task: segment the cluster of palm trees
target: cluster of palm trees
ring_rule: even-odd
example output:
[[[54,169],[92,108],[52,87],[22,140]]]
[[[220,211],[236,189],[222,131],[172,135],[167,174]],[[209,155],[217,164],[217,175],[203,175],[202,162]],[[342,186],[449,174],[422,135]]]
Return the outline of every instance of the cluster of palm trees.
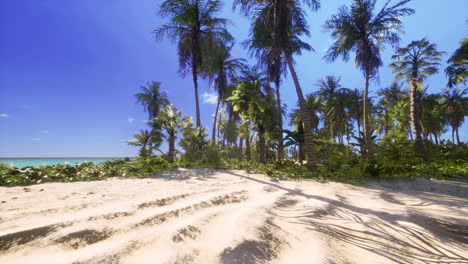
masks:
[[[361,149],[363,156],[372,159],[374,154],[373,132],[377,130],[386,134],[392,126],[407,131],[415,140],[417,151],[424,160],[426,156],[422,139],[434,134],[436,142],[448,123],[457,134],[466,113],[466,92],[453,89],[441,95],[425,95],[423,90],[425,77],[437,72],[442,53],[426,39],[412,42],[404,48],[398,48],[403,25],[402,17],[414,14],[414,10],[405,6],[410,0],[387,1],[380,10],[375,10],[376,0],[352,0],[350,6],[343,6],[324,25],[324,29],[329,32],[334,40],[325,57],[330,62],[340,58],[346,61],[354,54],[355,64],[364,74],[364,90],[341,88],[338,77],[328,76],[317,83],[318,92],[305,96],[295,69],[294,56],[313,48],[300,37],[309,36],[309,24],[305,17],[305,8],[315,11],[320,8],[320,0],[236,0],[232,6],[251,19],[250,38],[242,43],[259,62],[255,67],[248,67],[245,60],[232,57],[234,39],[226,28],[229,21],[217,16],[222,8],[222,2],[218,0],[166,0],[161,4],[158,14],[169,21],[154,31],[156,38],[160,40],[166,36],[177,45],[180,70],[183,74],[191,72],[194,86],[196,114],[196,126],[201,130],[200,111],[198,93],[198,78],[208,79],[217,91],[218,99],[213,125],[212,142],[216,144],[216,135],[223,134],[223,144],[236,145],[240,150],[239,158],[243,157],[243,145],[245,141],[245,156],[250,159],[253,134],[257,134],[257,160],[265,163],[269,147],[277,151],[276,159],[282,159],[284,154],[283,108],[280,95],[281,81],[288,72],[293,80],[297,95],[299,108],[291,115],[295,130],[286,132],[288,146],[294,137],[300,140],[308,169],[315,170],[317,163],[313,137],[325,137],[343,144],[345,136],[349,144],[355,130],[353,122],[357,124],[358,137],[363,143]],[[379,68],[384,66],[380,55],[387,44],[397,49],[392,68],[398,78],[405,78],[410,88],[409,97],[398,83],[378,92],[382,97],[379,107],[373,106],[369,93],[370,84],[378,77]],[[450,85],[463,83],[467,78],[466,40],[449,61],[450,66],[446,71]],[[150,119],[155,119],[160,108],[146,104]],[[226,106],[226,119],[222,122],[217,118],[221,106]],[[151,133],[159,133],[162,122],[155,122]],[[439,109],[444,114],[438,117],[435,109]],[[323,128],[319,129],[320,120],[324,120]],[[407,96],[411,102],[407,111]],[[140,99],[142,93],[138,97],[139,102],[149,102]],[[165,105],[163,96],[159,105]]]
[[[191,117],[182,117],[182,111],[170,103],[166,93],[160,89],[161,83],[159,82],[151,82],[146,85],[141,87],[142,92],[135,94],[138,103],[142,105],[147,113],[149,118],[148,123],[150,130],[142,130],[138,133],[134,134],[134,140],[129,140],[126,142],[130,145],[140,147],[140,151],[139,156],[146,157],[151,156],[154,149],[162,153],[163,152],[159,149],[165,137],[167,139],[169,147],[167,155],[168,162],[174,162],[176,154],[175,142],[181,133],[183,129],[190,129],[193,124]]]

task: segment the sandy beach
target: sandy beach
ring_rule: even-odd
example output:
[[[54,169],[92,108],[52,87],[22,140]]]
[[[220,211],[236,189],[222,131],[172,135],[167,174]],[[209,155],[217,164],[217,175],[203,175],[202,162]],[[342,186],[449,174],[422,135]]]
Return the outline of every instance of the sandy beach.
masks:
[[[339,263],[422,263],[468,263],[468,183],[420,179],[409,181],[400,180],[372,182],[361,185],[337,183],[320,183],[313,181],[277,181],[261,175],[236,171],[200,169],[180,169],[144,179],[122,179],[114,178],[102,181],[65,183],[50,183],[30,186],[0,187],[0,263],[322,263],[326,264]]]

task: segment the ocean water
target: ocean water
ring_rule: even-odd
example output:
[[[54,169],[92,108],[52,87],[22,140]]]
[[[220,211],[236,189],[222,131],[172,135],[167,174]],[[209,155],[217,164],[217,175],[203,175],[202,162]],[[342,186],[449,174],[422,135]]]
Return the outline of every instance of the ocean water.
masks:
[[[79,163],[88,162],[93,162],[97,164],[104,162],[108,160],[114,160],[119,159],[119,157],[99,158],[95,158],[92,157],[88,158],[0,158],[0,163],[4,163],[8,165],[14,164],[16,167],[20,168],[28,166],[51,165],[70,163],[71,165],[75,165]]]

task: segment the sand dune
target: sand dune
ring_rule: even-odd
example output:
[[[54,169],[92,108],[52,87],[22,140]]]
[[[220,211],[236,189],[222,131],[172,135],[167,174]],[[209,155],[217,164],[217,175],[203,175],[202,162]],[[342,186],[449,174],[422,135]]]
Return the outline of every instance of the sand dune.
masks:
[[[23,187],[0,187],[0,263],[289,263],[415,263],[468,263],[468,184],[464,182],[449,182],[430,180],[372,182],[362,186],[337,183],[319,183],[312,181],[275,181],[264,176],[237,171],[214,171],[206,169],[181,169],[174,172],[163,173],[148,179],[111,179],[103,181],[68,183],[52,183]]]

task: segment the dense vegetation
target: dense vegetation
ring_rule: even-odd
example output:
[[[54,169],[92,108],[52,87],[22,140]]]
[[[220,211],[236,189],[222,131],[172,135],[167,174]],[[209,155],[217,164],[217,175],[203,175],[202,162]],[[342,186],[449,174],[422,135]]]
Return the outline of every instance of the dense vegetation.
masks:
[[[467,176],[468,145],[460,140],[460,129],[468,112],[468,102],[466,85],[468,68],[468,39],[463,40],[460,47],[450,56],[446,70],[447,86],[439,88],[440,92],[428,93],[427,76],[439,73],[443,53],[428,39],[415,40],[406,45],[400,42],[403,26],[402,17],[415,14],[415,10],[405,6],[411,0],[389,1],[379,10],[375,8],[376,0],[353,0],[349,6],[344,6],[323,25],[334,41],[325,56],[324,61],[332,62],[340,58],[347,62],[353,54],[355,65],[363,72],[364,82],[363,89],[352,89],[341,83],[339,76],[324,76],[316,81],[315,92],[304,95],[295,68],[294,56],[313,48],[300,37],[309,35],[309,27],[303,8],[320,9],[320,0],[264,0],[235,0],[234,6],[251,19],[250,37],[241,43],[258,62],[255,66],[248,65],[245,59],[235,58],[231,51],[234,45],[234,39],[225,27],[230,22],[217,16],[223,4],[216,0],[166,0],[160,5],[159,15],[169,21],[154,31],[158,40],[167,37],[176,43],[181,74],[191,73],[195,91],[196,123],[189,117],[184,117],[182,111],[171,103],[159,82],[148,83],[135,97],[149,115],[148,129],[140,130],[128,144],[140,147],[138,159],[107,162],[102,164],[61,165],[22,169],[1,167],[0,184],[35,183],[54,180],[65,181],[100,179],[111,176],[130,177],[143,177],[159,171],[181,166],[200,166],[216,168],[231,168],[262,172],[277,178],[306,178],[359,181],[369,177],[442,177]],[[217,92],[218,100],[210,139],[200,120],[198,89],[199,78],[208,80]],[[377,97],[369,97],[369,88],[378,77],[380,68],[384,66],[380,54],[387,45],[394,47],[395,53],[389,68],[395,75],[395,81],[374,89]],[[281,101],[282,80],[287,73],[292,77],[297,94],[297,107],[287,115]],[[168,144],[167,154],[159,150],[165,139]],[[289,117],[290,130],[284,130],[285,115]],[[451,130],[451,140],[443,140],[442,135]]]

